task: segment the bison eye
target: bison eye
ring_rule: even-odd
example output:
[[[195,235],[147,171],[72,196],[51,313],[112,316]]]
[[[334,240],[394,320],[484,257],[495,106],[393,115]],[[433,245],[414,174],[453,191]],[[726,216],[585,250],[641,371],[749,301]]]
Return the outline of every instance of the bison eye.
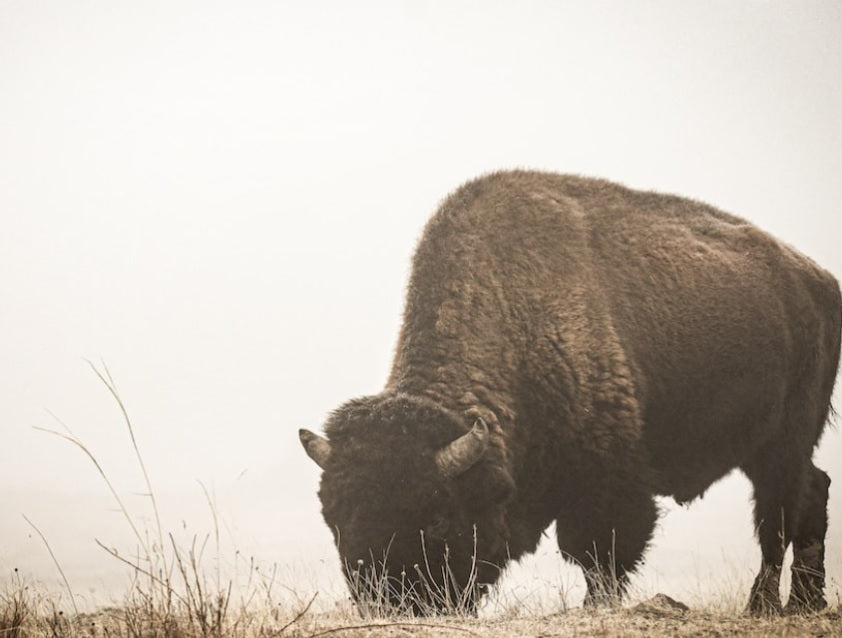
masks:
[[[449,530],[450,524],[449,520],[442,516],[436,516],[431,524],[425,527],[424,532],[426,536],[444,540],[446,535]]]

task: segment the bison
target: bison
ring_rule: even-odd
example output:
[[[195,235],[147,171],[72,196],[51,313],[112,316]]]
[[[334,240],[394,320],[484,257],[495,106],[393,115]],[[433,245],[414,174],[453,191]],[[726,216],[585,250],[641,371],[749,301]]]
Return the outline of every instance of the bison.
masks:
[[[817,610],[826,606],[824,557],[829,477],[810,460],[828,419],[839,357],[842,304],[837,280],[811,260],[742,219],[692,199],[631,189],[604,180],[531,171],[507,171],[487,175],[463,185],[446,199],[428,223],[415,252],[402,323],[390,375],[381,393],[350,401],[329,415],[323,437],[304,429],[298,432],[305,451],[322,469],[319,496],[352,592],[360,603],[374,589],[384,602],[422,613],[474,608],[479,595],[497,580],[507,563],[535,550],[543,531],[555,520],[561,554],[583,568],[587,586],[586,605],[618,600],[650,542],[657,517],[655,494],[688,503],[736,467],[753,483],[755,524],[763,559],[747,603],[752,612],[780,612],[779,582],[785,548],[793,544],[792,589],[786,610]]]

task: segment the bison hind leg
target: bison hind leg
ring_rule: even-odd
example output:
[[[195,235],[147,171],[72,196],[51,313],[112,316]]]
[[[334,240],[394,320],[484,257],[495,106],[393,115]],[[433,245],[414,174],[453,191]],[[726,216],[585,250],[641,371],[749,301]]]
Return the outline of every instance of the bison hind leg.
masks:
[[[825,576],[824,556],[825,552],[825,538],[828,524],[827,505],[830,480],[827,474],[812,465],[804,492],[802,509],[793,543],[792,586],[786,609],[788,613],[819,611],[828,606],[824,596]]]
[[[752,613],[761,615],[776,614],[782,611],[779,591],[781,572],[784,556],[790,544],[798,532],[802,511],[800,500],[809,485],[808,468],[812,466],[808,460],[804,461],[798,454],[787,455],[782,445],[778,448],[768,448],[758,455],[753,463],[744,465],[742,469],[753,483],[755,507],[755,524],[762,555],[761,566],[751,590],[747,609]],[[811,536],[805,527],[805,536]]]
[[[558,543],[564,557],[578,565],[583,571],[587,587],[587,592],[584,602],[584,606],[613,605],[619,603],[627,589],[629,576],[639,565],[653,533],[657,518],[657,509],[652,495],[644,492],[632,494],[627,489],[600,507],[596,506],[597,501],[574,512],[564,512],[557,520]]]

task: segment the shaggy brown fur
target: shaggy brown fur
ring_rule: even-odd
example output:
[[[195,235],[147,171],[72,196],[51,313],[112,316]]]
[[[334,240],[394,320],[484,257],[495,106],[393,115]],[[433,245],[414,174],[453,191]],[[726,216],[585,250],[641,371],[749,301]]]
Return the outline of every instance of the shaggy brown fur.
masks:
[[[754,484],[756,521],[763,562],[748,603],[756,612],[780,609],[778,586],[784,546],[795,543],[794,583],[790,607],[816,609],[824,606],[824,544],[828,477],[810,461],[826,422],[839,357],[842,304],[837,280],[803,255],[742,220],[690,199],[633,190],[603,180],[516,170],[492,174],[468,183],[449,196],[427,225],[414,258],[403,323],[390,377],[381,395],[354,400],[333,413],[325,428],[329,442],[320,491],[324,513],[346,565],[378,564],[411,579],[418,564],[432,581],[448,568],[459,586],[468,582],[473,558],[479,567],[478,582],[493,583],[506,562],[534,550],[544,529],[555,519],[562,553],[585,569],[589,603],[622,593],[627,573],[639,564],[656,522],[655,494],[689,502],[733,468],[740,468]],[[434,453],[469,429],[479,416],[491,427],[491,441],[482,459],[457,478],[444,478],[434,464]]]

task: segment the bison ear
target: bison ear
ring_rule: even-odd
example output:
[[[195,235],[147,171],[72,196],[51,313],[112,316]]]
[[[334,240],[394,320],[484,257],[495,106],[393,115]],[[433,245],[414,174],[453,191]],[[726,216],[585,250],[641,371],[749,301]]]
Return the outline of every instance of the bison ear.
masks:
[[[471,468],[484,454],[489,442],[489,433],[488,426],[482,418],[477,418],[470,432],[461,436],[437,452],[435,458],[438,469],[446,478],[455,478]]]
[[[328,440],[306,429],[299,429],[299,438],[306,453],[312,459],[324,470],[331,453],[331,446]]]

